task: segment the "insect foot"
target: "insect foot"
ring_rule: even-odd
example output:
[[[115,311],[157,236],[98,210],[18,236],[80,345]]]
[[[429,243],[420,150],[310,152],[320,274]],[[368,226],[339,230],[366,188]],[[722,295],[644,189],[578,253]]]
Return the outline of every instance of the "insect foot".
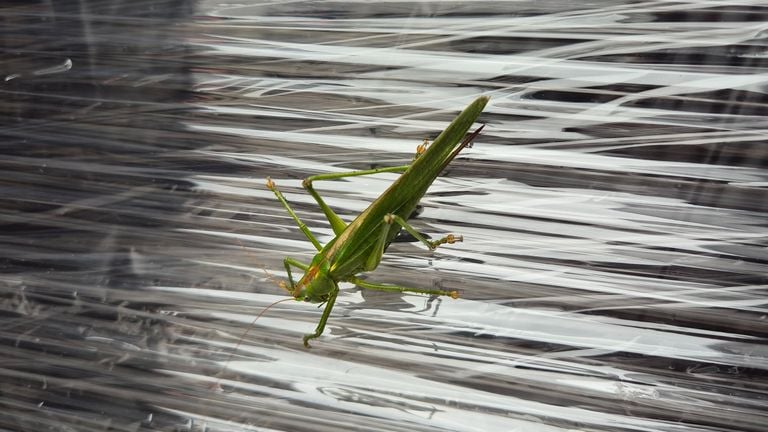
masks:
[[[463,241],[463,236],[459,235],[449,234],[444,237],[438,240],[431,242],[432,249],[436,248],[441,245],[446,244],[452,244]]]
[[[428,138],[424,138],[423,142],[419,145],[417,147],[416,152],[413,159],[414,161],[420,156],[424,153],[425,153],[427,148],[429,144]]]
[[[463,236],[461,235],[448,234],[445,238],[446,239],[446,243],[451,244],[453,244],[457,242],[463,242]]]

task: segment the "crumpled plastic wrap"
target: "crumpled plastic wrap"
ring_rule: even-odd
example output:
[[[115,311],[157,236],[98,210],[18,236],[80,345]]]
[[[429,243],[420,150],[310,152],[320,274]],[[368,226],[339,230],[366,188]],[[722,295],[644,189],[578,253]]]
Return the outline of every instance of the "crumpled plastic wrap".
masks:
[[[0,7],[0,201],[0,431],[675,431],[764,431],[768,422],[767,267],[767,7],[758,2],[216,2],[87,0],[6,3]],[[412,223],[427,235],[462,234],[466,241],[430,252],[415,242],[394,243],[369,281],[461,291],[459,300],[367,291],[344,283],[324,335],[305,350],[300,336],[313,330],[323,311],[310,303],[282,302],[252,321],[266,306],[289,296],[279,287],[285,255],[307,263],[315,251],[263,182],[271,176],[322,244],[334,238],[329,225],[300,182],[308,175],[407,163],[423,137],[433,138],[472,98],[489,94],[483,134],[434,183]],[[395,173],[317,183],[318,190],[344,220],[351,220],[392,183]]]

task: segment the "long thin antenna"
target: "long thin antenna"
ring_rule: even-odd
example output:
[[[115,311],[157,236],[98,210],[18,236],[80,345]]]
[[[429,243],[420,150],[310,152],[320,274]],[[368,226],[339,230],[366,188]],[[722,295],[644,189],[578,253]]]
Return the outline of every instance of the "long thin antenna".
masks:
[[[223,375],[226,371],[234,355],[239,349],[249,332],[254,328],[256,321],[264,315],[269,309],[278,304],[286,301],[295,300],[294,298],[285,298],[274,302],[263,308],[259,314],[254,318],[240,338],[239,338],[237,343],[233,350],[228,357],[220,374]],[[221,379],[220,377],[218,382],[217,380],[217,388],[219,383]]]

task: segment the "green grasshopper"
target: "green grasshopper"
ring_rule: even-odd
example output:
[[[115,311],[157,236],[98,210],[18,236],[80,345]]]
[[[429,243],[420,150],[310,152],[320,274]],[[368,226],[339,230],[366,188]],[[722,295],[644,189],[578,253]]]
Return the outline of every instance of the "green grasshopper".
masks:
[[[339,173],[331,173],[311,176],[304,179],[303,186],[316,201],[326,216],[336,236],[323,247],[300,219],[271,179],[267,177],[267,187],[273,192],[307,238],[318,251],[309,265],[288,257],[283,260],[290,287],[281,282],[281,286],[289,291],[294,300],[325,304],[325,308],[314,332],[303,337],[304,346],[309,348],[309,340],[319,337],[323,332],[339,291],[338,282],[350,282],[362,288],[395,292],[409,292],[458,298],[458,291],[434,290],[370,283],[356,277],[357,273],[372,271],[378,266],[386,249],[402,227],[431,250],[442,244],[451,244],[464,239],[460,236],[448,235],[436,241],[430,241],[408,224],[407,220],[428,188],[449,163],[481,132],[483,125],[467,137],[466,134],[483,110],[489,98],[482,95],[465,108],[435,140],[428,148],[425,143],[420,146],[412,163],[405,165]],[[349,224],[345,223],[324,201],[311,184],[315,181],[336,179],[379,173],[403,173],[392,185],[366,209]],[[294,282],[291,266],[304,270],[304,275],[298,282]]]

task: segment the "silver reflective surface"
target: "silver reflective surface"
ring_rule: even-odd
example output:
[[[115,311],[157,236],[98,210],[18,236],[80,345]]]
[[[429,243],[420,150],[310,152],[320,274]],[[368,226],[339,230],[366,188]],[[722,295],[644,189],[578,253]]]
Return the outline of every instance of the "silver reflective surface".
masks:
[[[765,8],[758,3],[364,2],[129,3],[94,1],[0,8],[8,33],[2,71],[2,222],[0,426],[6,430],[520,431],[762,431],[766,422],[766,189]],[[345,283],[324,335],[307,351],[300,337],[315,328],[323,309],[291,301],[275,305],[250,326],[263,308],[287,296],[279,286],[285,255],[307,263],[315,251],[264,184],[271,176],[322,244],[333,238],[328,223],[300,182],[308,175],[407,163],[423,137],[434,137],[459,110],[481,93],[491,96],[483,134],[433,184],[413,225],[434,237],[455,231],[466,241],[430,252],[414,242],[394,243],[368,281],[461,291],[460,300],[366,291]],[[316,184],[320,192],[342,217],[350,221],[397,177],[385,174]]]

